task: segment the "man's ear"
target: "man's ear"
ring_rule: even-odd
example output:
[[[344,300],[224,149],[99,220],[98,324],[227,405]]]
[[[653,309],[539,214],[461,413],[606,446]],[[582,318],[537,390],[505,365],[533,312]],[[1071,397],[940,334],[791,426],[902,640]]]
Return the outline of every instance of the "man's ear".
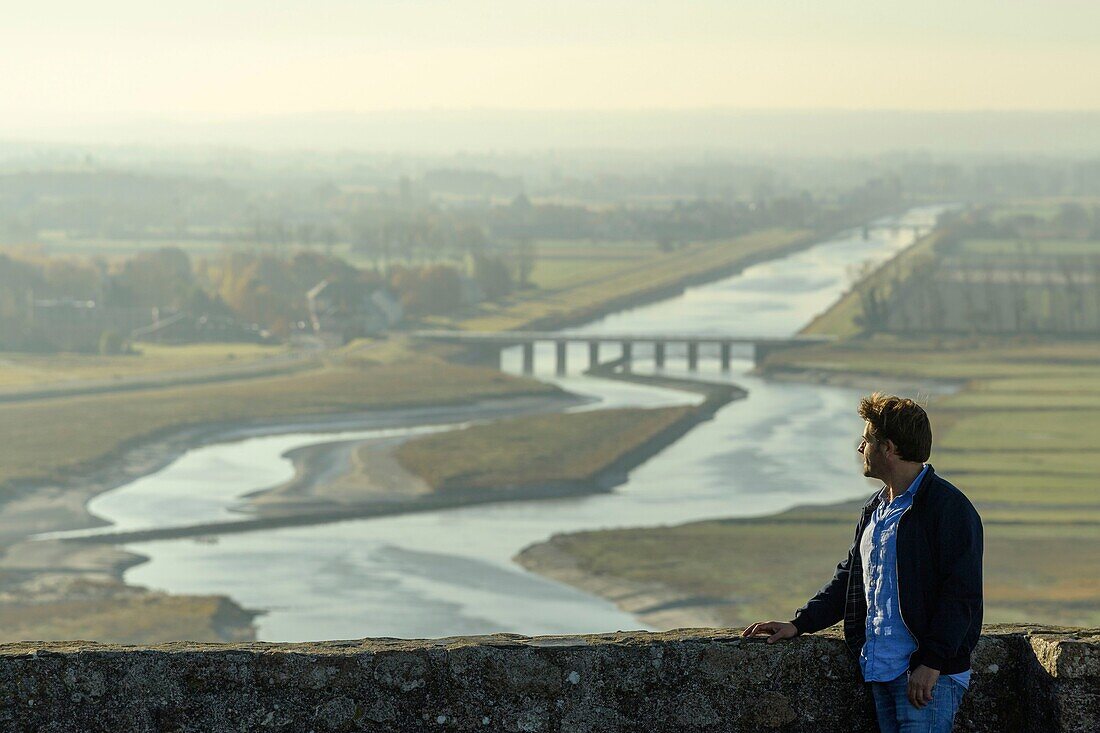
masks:
[[[891,455],[900,456],[900,454],[895,443],[891,440],[887,439],[882,443],[883,446],[883,450],[886,455]]]

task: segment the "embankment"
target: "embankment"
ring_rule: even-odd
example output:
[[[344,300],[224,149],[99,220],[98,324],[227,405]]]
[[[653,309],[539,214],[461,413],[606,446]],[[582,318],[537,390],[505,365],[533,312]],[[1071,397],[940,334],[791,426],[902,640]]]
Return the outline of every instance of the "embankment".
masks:
[[[395,495],[368,499],[347,498],[335,503],[314,485],[314,479],[325,479],[334,460],[342,461],[339,454],[356,449],[351,443],[342,446],[322,445],[325,460],[318,460],[317,451],[297,453],[298,474],[286,487],[289,502],[263,501],[264,494],[255,497],[256,516],[238,521],[224,521],[132,531],[103,532],[66,540],[75,544],[123,543],[242,532],[343,521],[350,519],[431,511],[499,501],[527,501],[585,495],[610,491],[625,481],[629,472],[677,440],[699,423],[712,418],[716,411],[733,400],[743,398],[747,393],[735,385],[613,372],[613,362],[597,371],[601,376],[664,387],[684,389],[704,394],[704,400],[700,404],[682,409],[680,415],[643,440],[631,443],[609,455],[589,472],[582,476],[556,477],[535,481],[507,481],[502,485],[446,480],[434,491],[406,496]],[[558,418],[583,420],[589,413],[579,413]]]

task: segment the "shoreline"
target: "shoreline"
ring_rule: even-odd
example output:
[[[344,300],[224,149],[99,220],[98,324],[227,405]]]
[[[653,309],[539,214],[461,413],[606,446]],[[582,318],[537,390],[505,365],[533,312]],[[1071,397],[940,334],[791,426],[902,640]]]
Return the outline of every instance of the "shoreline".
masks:
[[[609,492],[626,481],[630,471],[656,455],[700,423],[711,419],[717,410],[729,403],[747,397],[746,391],[732,384],[615,372],[616,360],[592,372],[600,377],[701,393],[706,398],[686,414],[649,439],[624,452],[590,476],[578,479],[545,482],[515,487],[505,494],[496,489],[483,490],[457,487],[445,494],[429,492],[407,492],[405,497],[391,493],[372,500],[339,502],[313,493],[328,478],[349,460],[349,455],[363,440],[333,441],[294,448],[295,476],[279,486],[258,490],[246,495],[246,512],[253,516],[236,521],[222,521],[171,527],[100,532],[57,540],[71,545],[125,544],[135,542],[256,531],[456,508],[478,504],[565,498]],[[553,406],[554,412],[586,401],[575,397]],[[398,444],[400,439],[382,438],[380,442]],[[280,502],[279,495],[291,497],[291,501]],[[517,414],[529,414],[539,410],[526,410]]]
[[[516,406],[530,410],[562,409],[587,402],[584,398],[564,392],[499,397],[427,407],[419,406],[248,422],[209,424],[175,429],[147,438],[96,461],[96,465],[65,481],[21,486],[20,491],[0,504],[0,600],[10,613],[23,614],[32,628],[53,603],[68,606],[83,603],[91,609],[113,606],[145,618],[161,619],[164,628],[171,628],[178,613],[184,614],[195,634],[228,641],[253,639],[256,631],[250,620],[265,611],[244,608],[228,596],[175,595],[125,583],[124,574],[130,568],[148,561],[146,556],[126,550],[115,543],[82,543],[57,539],[35,539],[35,535],[106,527],[112,524],[91,514],[87,505],[93,497],[163,469],[185,453],[217,442],[233,442],[259,436],[300,432],[342,432],[413,424],[461,422],[476,415],[489,416],[515,411]]]
[[[846,232],[859,228],[863,224],[900,216],[912,209],[914,205],[898,205],[876,213],[863,215],[855,221],[821,231],[813,230],[783,246],[764,252],[751,253],[724,266],[703,272],[686,275],[675,282],[617,297],[580,312],[542,316],[523,323],[520,328],[526,330],[559,330],[581,325],[617,312],[629,310],[678,296],[688,288],[704,285],[736,275],[753,266],[786,257],[818,244],[836,239]]]
[[[407,411],[429,413],[434,410],[472,405],[461,400],[443,406],[395,408],[372,412],[342,413],[295,418],[291,421],[276,419],[247,423],[227,423],[177,427],[147,435],[97,459],[63,482],[13,483],[14,495],[0,503],[0,571],[45,572],[50,566],[35,563],[47,556],[47,546],[57,544],[53,551],[62,552],[71,573],[95,573],[113,576],[125,590],[139,590],[120,581],[125,570],[148,559],[113,546],[108,553],[102,543],[52,540],[36,541],[38,552],[26,552],[19,545],[28,544],[31,535],[46,531],[96,528],[110,525],[87,511],[87,502],[96,495],[162,469],[187,451],[213,443],[306,430],[321,432],[372,428],[359,422],[370,415]],[[583,311],[532,319],[527,327],[562,328],[676,296],[687,288],[732,276],[754,265],[782,258],[851,229],[845,226],[833,234],[810,233],[774,250],[747,255],[724,267],[679,278],[678,282],[611,299]],[[719,408],[708,396],[690,424],[676,426],[679,431],[667,430],[649,445],[620,460],[637,465],[655,455]],[[546,485],[516,499],[527,500],[593,493],[591,485],[578,492],[576,486]],[[367,516],[447,508],[439,506],[403,507],[366,507]],[[646,605],[640,612],[689,614],[688,610],[674,608],[675,598]],[[280,519],[305,524],[353,518],[343,509],[329,520],[318,516]],[[460,497],[453,506],[512,499],[469,495]],[[526,395],[527,399],[552,401],[571,400],[567,393]],[[618,471],[617,480],[596,490],[608,491],[625,479],[626,468]],[[202,534],[220,533],[226,529],[224,523],[208,527]],[[110,544],[134,540],[123,535],[111,535]],[[524,396],[515,394],[495,401],[525,400]],[[641,382],[639,375],[625,374],[623,378]],[[418,415],[414,424],[431,424]],[[250,528],[264,530],[252,519]]]
[[[614,314],[676,297],[689,288],[704,285],[736,275],[755,265],[789,256],[821,242],[837,237],[853,227],[844,227],[830,235],[813,232],[797,238],[788,244],[766,252],[752,253],[724,266],[701,273],[687,275],[671,283],[614,298],[580,312],[542,316],[526,322],[520,327],[524,330],[560,330],[577,326]]]
[[[728,604],[727,600],[693,596],[656,581],[639,582],[620,577],[589,572],[580,568],[577,559],[558,546],[565,535],[558,533],[545,540],[524,547],[513,557],[514,561],[528,571],[586,592],[614,603],[619,609],[632,614],[642,622],[662,630],[702,627],[724,627],[728,625],[716,608]],[[942,395],[952,393],[965,387],[966,381],[883,379],[865,372],[832,372],[810,369],[774,368],[757,370],[757,376],[773,381],[815,384],[873,390],[883,388],[905,392]],[[858,504],[855,498],[825,504],[798,505],[770,514],[757,517],[738,517],[738,522],[773,521],[785,514],[802,509],[825,511]],[[708,520],[695,520],[686,524],[722,520],[726,517],[715,517]]]
[[[523,548],[511,559],[527,571],[612,602],[620,609],[635,616],[642,623],[660,630],[680,628],[710,628],[723,626],[721,618],[707,607],[706,600],[686,598],[683,594],[659,582],[637,582],[618,577],[591,573],[581,569],[574,557],[557,547],[555,540],[561,535],[554,534],[551,538]]]
[[[88,501],[98,494],[162,469],[187,451],[210,444],[299,431],[329,432],[424,424],[432,416],[436,425],[515,414],[560,411],[592,400],[565,392],[496,398],[447,406],[415,407],[248,423],[209,425],[174,430],[167,436],[135,445],[105,467],[59,485],[41,488],[33,497],[15,496],[0,516],[0,538],[3,554],[0,558],[0,595],[35,603],[81,596],[91,587],[101,601],[130,612],[136,607],[150,609],[139,613],[166,614],[174,603],[193,620],[195,606],[201,606],[200,620],[220,638],[231,640],[250,639],[256,632],[251,620],[265,611],[243,608],[229,596],[175,595],[125,583],[124,572],[150,558],[122,548],[123,543],[145,540],[192,537],[197,541],[229,531],[250,531],[342,521],[357,518],[465,507],[481,503],[551,499],[607,493],[626,480],[629,471],[655,455],[700,422],[711,419],[717,408],[748,393],[735,385],[615,372],[618,363],[609,363],[596,370],[601,377],[701,393],[705,397],[689,413],[643,443],[622,454],[587,480],[552,482],[527,487],[507,497],[493,491],[465,491],[447,495],[429,495],[414,501],[389,500],[317,512],[318,501],[310,500],[310,513],[251,518],[245,521],[131,532],[107,532],[72,538],[31,539],[38,532],[111,526],[88,512]],[[322,480],[329,467],[322,462],[302,472],[300,464],[291,483],[308,482],[319,468]],[[39,516],[35,527],[20,522],[20,511],[30,509]],[[359,441],[335,441],[309,447],[330,450],[334,444]],[[12,532],[13,518],[21,531]],[[50,597],[42,595],[38,588],[45,587]],[[36,509],[24,505],[38,502]]]
[[[875,391],[884,391],[917,395],[942,396],[954,394],[966,388],[968,380],[931,379],[927,378],[916,379],[862,372],[848,372],[788,366],[772,366],[755,372],[757,376],[770,381],[810,384]]]
[[[107,527],[110,523],[87,512],[86,503],[96,496],[163,469],[187,452],[214,444],[238,442],[251,438],[302,432],[328,433],[401,427],[409,425],[442,424],[512,412],[511,407],[518,403],[533,403],[528,409],[568,407],[585,403],[585,399],[563,392],[555,394],[535,393],[427,406],[389,407],[384,409],[294,417],[290,419],[274,419],[250,422],[210,423],[195,426],[169,429],[159,434],[153,434],[98,459],[84,470],[62,482],[14,482],[11,488],[18,494],[6,499],[0,506],[0,549],[8,545],[11,533],[6,526],[11,520],[8,510],[19,503],[38,499],[30,493],[49,490],[62,494],[78,494],[84,498],[78,523],[17,533],[24,538],[46,533]],[[467,410],[476,411],[473,415],[464,414]]]

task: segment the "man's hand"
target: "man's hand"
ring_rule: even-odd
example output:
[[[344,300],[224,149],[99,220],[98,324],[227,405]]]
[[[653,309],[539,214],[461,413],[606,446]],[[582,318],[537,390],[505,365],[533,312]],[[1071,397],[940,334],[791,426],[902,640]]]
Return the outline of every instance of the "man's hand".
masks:
[[[920,664],[909,676],[907,692],[908,699],[911,705],[918,709],[922,708],[928,703],[932,701],[932,691],[937,682],[940,672]]]
[[[770,644],[780,640],[791,638],[798,635],[798,631],[794,624],[788,622],[773,621],[761,622],[753,623],[742,632],[741,637],[768,634],[767,643]]]

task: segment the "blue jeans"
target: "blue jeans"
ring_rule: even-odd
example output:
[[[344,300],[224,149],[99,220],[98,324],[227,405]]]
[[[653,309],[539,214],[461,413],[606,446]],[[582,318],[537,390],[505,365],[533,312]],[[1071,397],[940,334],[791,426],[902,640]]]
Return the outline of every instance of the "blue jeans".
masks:
[[[879,726],[881,733],[951,733],[954,717],[965,691],[962,685],[946,676],[939,677],[932,691],[932,701],[919,709],[911,705],[907,697],[908,672],[889,682],[872,682],[871,687]]]

